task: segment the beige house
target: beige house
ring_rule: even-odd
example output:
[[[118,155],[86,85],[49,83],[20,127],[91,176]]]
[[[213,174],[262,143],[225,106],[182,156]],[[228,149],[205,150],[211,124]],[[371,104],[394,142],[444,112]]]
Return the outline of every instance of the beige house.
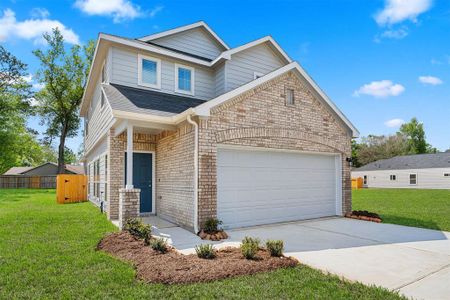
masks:
[[[351,155],[351,138],[358,136],[358,131],[309,76],[297,62],[292,61],[279,45],[269,36],[232,49],[202,21],[189,25],[136,39],[100,34],[91,71],[81,107],[81,115],[85,120],[85,160],[89,177],[89,198],[95,203],[103,205],[109,219],[122,221],[128,217],[153,214],[197,232],[207,218],[216,217],[223,221],[225,228],[239,227],[329,216],[340,215],[351,210],[350,168],[347,160]]]

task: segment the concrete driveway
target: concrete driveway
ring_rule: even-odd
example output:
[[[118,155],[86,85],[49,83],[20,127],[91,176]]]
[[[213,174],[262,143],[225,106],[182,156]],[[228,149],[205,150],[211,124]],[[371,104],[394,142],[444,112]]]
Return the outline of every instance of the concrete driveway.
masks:
[[[405,295],[417,299],[450,299],[450,233],[439,231],[387,224],[382,224],[343,218],[331,218],[237,229],[228,231],[230,238],[225,242],[214,243],[219,247],[233,245],[237,246],[244,236],[258,237],[263,240],[270,239],[280,239],[285,241],[285,254],[295,257],[305,264],[317,269],[341,276],[352,281],[357,281],[370,285],[378,285],[392,290],[396,290]],[[195,235],[181,228],[173,226],[156,229],[156,233],[169,238],[172,245],[184,253],[192,253],[195,245],[206,242],[201,240]]]

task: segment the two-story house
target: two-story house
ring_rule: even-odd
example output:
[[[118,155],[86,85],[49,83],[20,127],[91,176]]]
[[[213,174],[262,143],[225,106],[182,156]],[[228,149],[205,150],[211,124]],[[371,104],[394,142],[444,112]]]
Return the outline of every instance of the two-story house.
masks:
[[[100,33],[80,112],[85,121],[85,161],[89,178],[89,198],[96,203],[102,203],[109,219],[122,221],[128,217],[153,214],[196,232],[207,218],[216,217],[223,221],[225,228],[247,226],[338,215],[351,211],[351,185],[349,159],[351,155],[351,138],[358,136],[358,131],[296,61],[292,61],[272,37],[268,36],[232,49],[203,21],[193,24],[135,39]]]

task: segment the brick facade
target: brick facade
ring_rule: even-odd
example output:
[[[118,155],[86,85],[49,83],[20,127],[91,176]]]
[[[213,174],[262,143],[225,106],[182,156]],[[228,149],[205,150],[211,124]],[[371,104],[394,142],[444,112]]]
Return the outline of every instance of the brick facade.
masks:
[[[351,132],[326,104],[322,103],[305,82],[292,72],[282,75],[212,109],[209,119],[197,119],[199,126],[199,223],[202,224],[206,219],[217,215],[217,190],[216,175],[217,145],[222,144],[341,154],[342,159],[342,177],[343,213],[351,211],[351,187],[350,168],[345,159],[351,155]],[[165,132],[156,135],[134,133],[134,149],[138,151],[156,151],[155,177],[156,191],[156,214],[189,229],[193,229],[194,211],[194,157],[194,128],[185,122],[173,132]],[[108,175],[108,189],[109,201],[108,218],[117,219],[119,215],[119,189],[124,187],[124,154],[126,147],[126,133],[114,138],[114,131],[110,130],[108,138],[108,160],[110,168]],[[294,89],[295,105],[285,105],[285,89]]]
[[[182,124],[176,132],[172,132],[159,135],[159,138],[156,147],[156,206],[157,214],[162,217],[178,224],[186,228],[193,228],[194,209],[194,131],[192,126],[188,124]]]
[[[210,118],[200,121],[199,152],[199,221],[201,225],[207,218],[216,216],[217,202],[216,170],[217,150],[217,145],[222,144],[318,152],[337,153],[342,155],[342,173],[343,212],[351,211],[351,190],[350,169],[345,159],[351,155],[351,133],[338,117],[336,117],[328,107],[317,99],[306,83],[299,78],[293,72],[282,75],[251,90],[219,106],[212,109]],[[286,105],[285,100],[286,89],[294,89],[295,105]]]
[[[125,223],[128,219],[133,218],[139,217],[140,211],[140,194],[141,190],[136,188],[130,189],[121,188],[119,191],[119,227],[122,228]]]

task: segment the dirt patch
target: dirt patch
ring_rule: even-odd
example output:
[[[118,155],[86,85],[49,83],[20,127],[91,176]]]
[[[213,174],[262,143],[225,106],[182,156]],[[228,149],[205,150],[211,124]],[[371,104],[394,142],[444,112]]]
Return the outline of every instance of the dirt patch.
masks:
[[[382,222],[382,218],[377,214],[372,212],[364,211],[366,210],[361,210],[357,211],[355,210],[350,213],[346,214],[345,217],[362,220],[376,222],[376,223],[380,223]]]
[[[270,256],[268,252],[264,250],[258,251],[258,260],[248,260],[242,257],[240,249],[236,248],[228,248],[217,251],[217,258],[211,260],[198,258],[195,254],[191,255],[181,255],[172,248],[166,254],[162,254],[144,245],[143,241],[138,240],[126,232],[121,232],[108,235],[99,242],[98,249],[109,253],[121,259],[133,263],[137,271],[137,277],[145,282],[170,284],[179,283],[184,283],[205,282],[242,275],[246,275],[261,272],[268,271],[284,267],[292,267],[297,265],[298,261],[292,258],[283,257],[279,258]]]

